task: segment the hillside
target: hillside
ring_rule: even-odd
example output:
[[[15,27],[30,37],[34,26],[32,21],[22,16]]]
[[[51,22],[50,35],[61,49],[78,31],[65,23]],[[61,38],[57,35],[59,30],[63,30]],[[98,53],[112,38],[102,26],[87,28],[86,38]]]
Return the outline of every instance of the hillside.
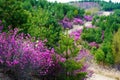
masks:
[[[100,8],[100,5],[98,3],[94,2],[72,2],[68,4],[72,5],[85,9],[96,8],[94,7],[99,8]]]

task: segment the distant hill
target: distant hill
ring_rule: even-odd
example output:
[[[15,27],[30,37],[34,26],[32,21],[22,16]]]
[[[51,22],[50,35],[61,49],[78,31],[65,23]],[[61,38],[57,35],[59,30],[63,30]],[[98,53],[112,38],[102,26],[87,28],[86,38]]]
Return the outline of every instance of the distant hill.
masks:
[[[82,2],[74,1],[76,2],[71,2],[68,4],[75,6],[85,9],[88,9],[96,7],[96,8],[100,8],[100,5],[96,2]]]
[[[102,1],[97,2],[99,1],[94,2],[96,1],[89,2],[91,1],[73,1],[68,3],[71,5],[73,5],[84,9],[97,8],[107,11],[112,11],[118,9],[120,9],[120,3],[115,3],[111,1],[107,2],[103,0],[104,1],[100,0]]]

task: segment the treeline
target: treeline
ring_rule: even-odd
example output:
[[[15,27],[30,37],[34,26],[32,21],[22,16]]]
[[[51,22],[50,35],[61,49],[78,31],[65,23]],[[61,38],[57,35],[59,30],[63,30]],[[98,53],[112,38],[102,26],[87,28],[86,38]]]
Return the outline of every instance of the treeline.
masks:
[[[81,0],[77,2],[93,2],[98,3],[101,7],[101,9],[106,11],[110,11],[118,9],[120,9],[120,3],[115,3],[110,0],[111,1],[107,2],[103,0]],[[90,3],[89,3],[89,4],[93,5]],[[71,3],[72,3],[72,2],[71,1]]]
[[[107,2],[103,1],[99,3],[101,5],[102,9],[106,11],[110,11],[118,9],[120,9],[120,3],[115,3],[111,1]]]

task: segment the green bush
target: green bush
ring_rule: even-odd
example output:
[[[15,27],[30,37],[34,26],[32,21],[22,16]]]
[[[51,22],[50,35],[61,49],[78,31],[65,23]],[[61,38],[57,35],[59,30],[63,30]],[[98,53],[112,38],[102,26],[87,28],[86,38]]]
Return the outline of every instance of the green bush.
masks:
[[[84,29],[81,36],[83,40],[85,40],[89,42],[94,42],[101,43],[102,41],[102,37],[101,39],[102,33],[101,29],[97,28],[96,29],[92,28],[87,28],[89,29]]]
[[[102,43],[101,47],[100,47],[103,51],[105,54],[105,63],[108,64],[114,64],[114,57],[112,51],[112,46],[110,45],[113,45],[109,42],[105,42],[103,43]]]
[[[105,60],[105,53],[101,50],[103,49],[98,49],[95,54],[95,58],[97,61],[98,62],[104,62]]]
[[[76,16],[83,16],[84,12],[85,11],[81,9],[76,7],[71,6],[67,4],[57,3],[53,3],[47,2],[47,0],[14,0],[0,0],[0,17],[2,21],[3,21],[5,25],[4,30],[7,31],[7,27],[10,25],[13,27],[11,28],[16,28],[14,27],[20,28],[20,32],[28,33],[34,37],[36,37],[42,39],[46,39],[48,40],[47,45],[50,47],[54,47],[58,43],[60,35],[61,30],[62,32],[62,28],[59,24],[59,21],[63,19],[65,15],[66,17],[72,18]]]

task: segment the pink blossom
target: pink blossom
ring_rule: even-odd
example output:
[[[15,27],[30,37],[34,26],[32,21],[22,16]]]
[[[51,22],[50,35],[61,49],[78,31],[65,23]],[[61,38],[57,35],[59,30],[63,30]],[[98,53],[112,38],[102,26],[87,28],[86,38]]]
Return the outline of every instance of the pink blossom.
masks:
[[[82,19],[78,18],[74,18],[73,22],[74,24],[78,24],[82,25],[83,23]]]
[[[70,37],[73,37],[75,41],[78,41],[80,38],[81,32],[82,34],[82,29],[78,29],[80,30],[75,31],[70,34]]]
[[[85,18],[84,19],[88,21],[92,21],[92,16],[88,15],[87,15],[83,17]]]
[[[95,42],[91,42],[90,41],[89,46],[98,48],[100,46]]]

